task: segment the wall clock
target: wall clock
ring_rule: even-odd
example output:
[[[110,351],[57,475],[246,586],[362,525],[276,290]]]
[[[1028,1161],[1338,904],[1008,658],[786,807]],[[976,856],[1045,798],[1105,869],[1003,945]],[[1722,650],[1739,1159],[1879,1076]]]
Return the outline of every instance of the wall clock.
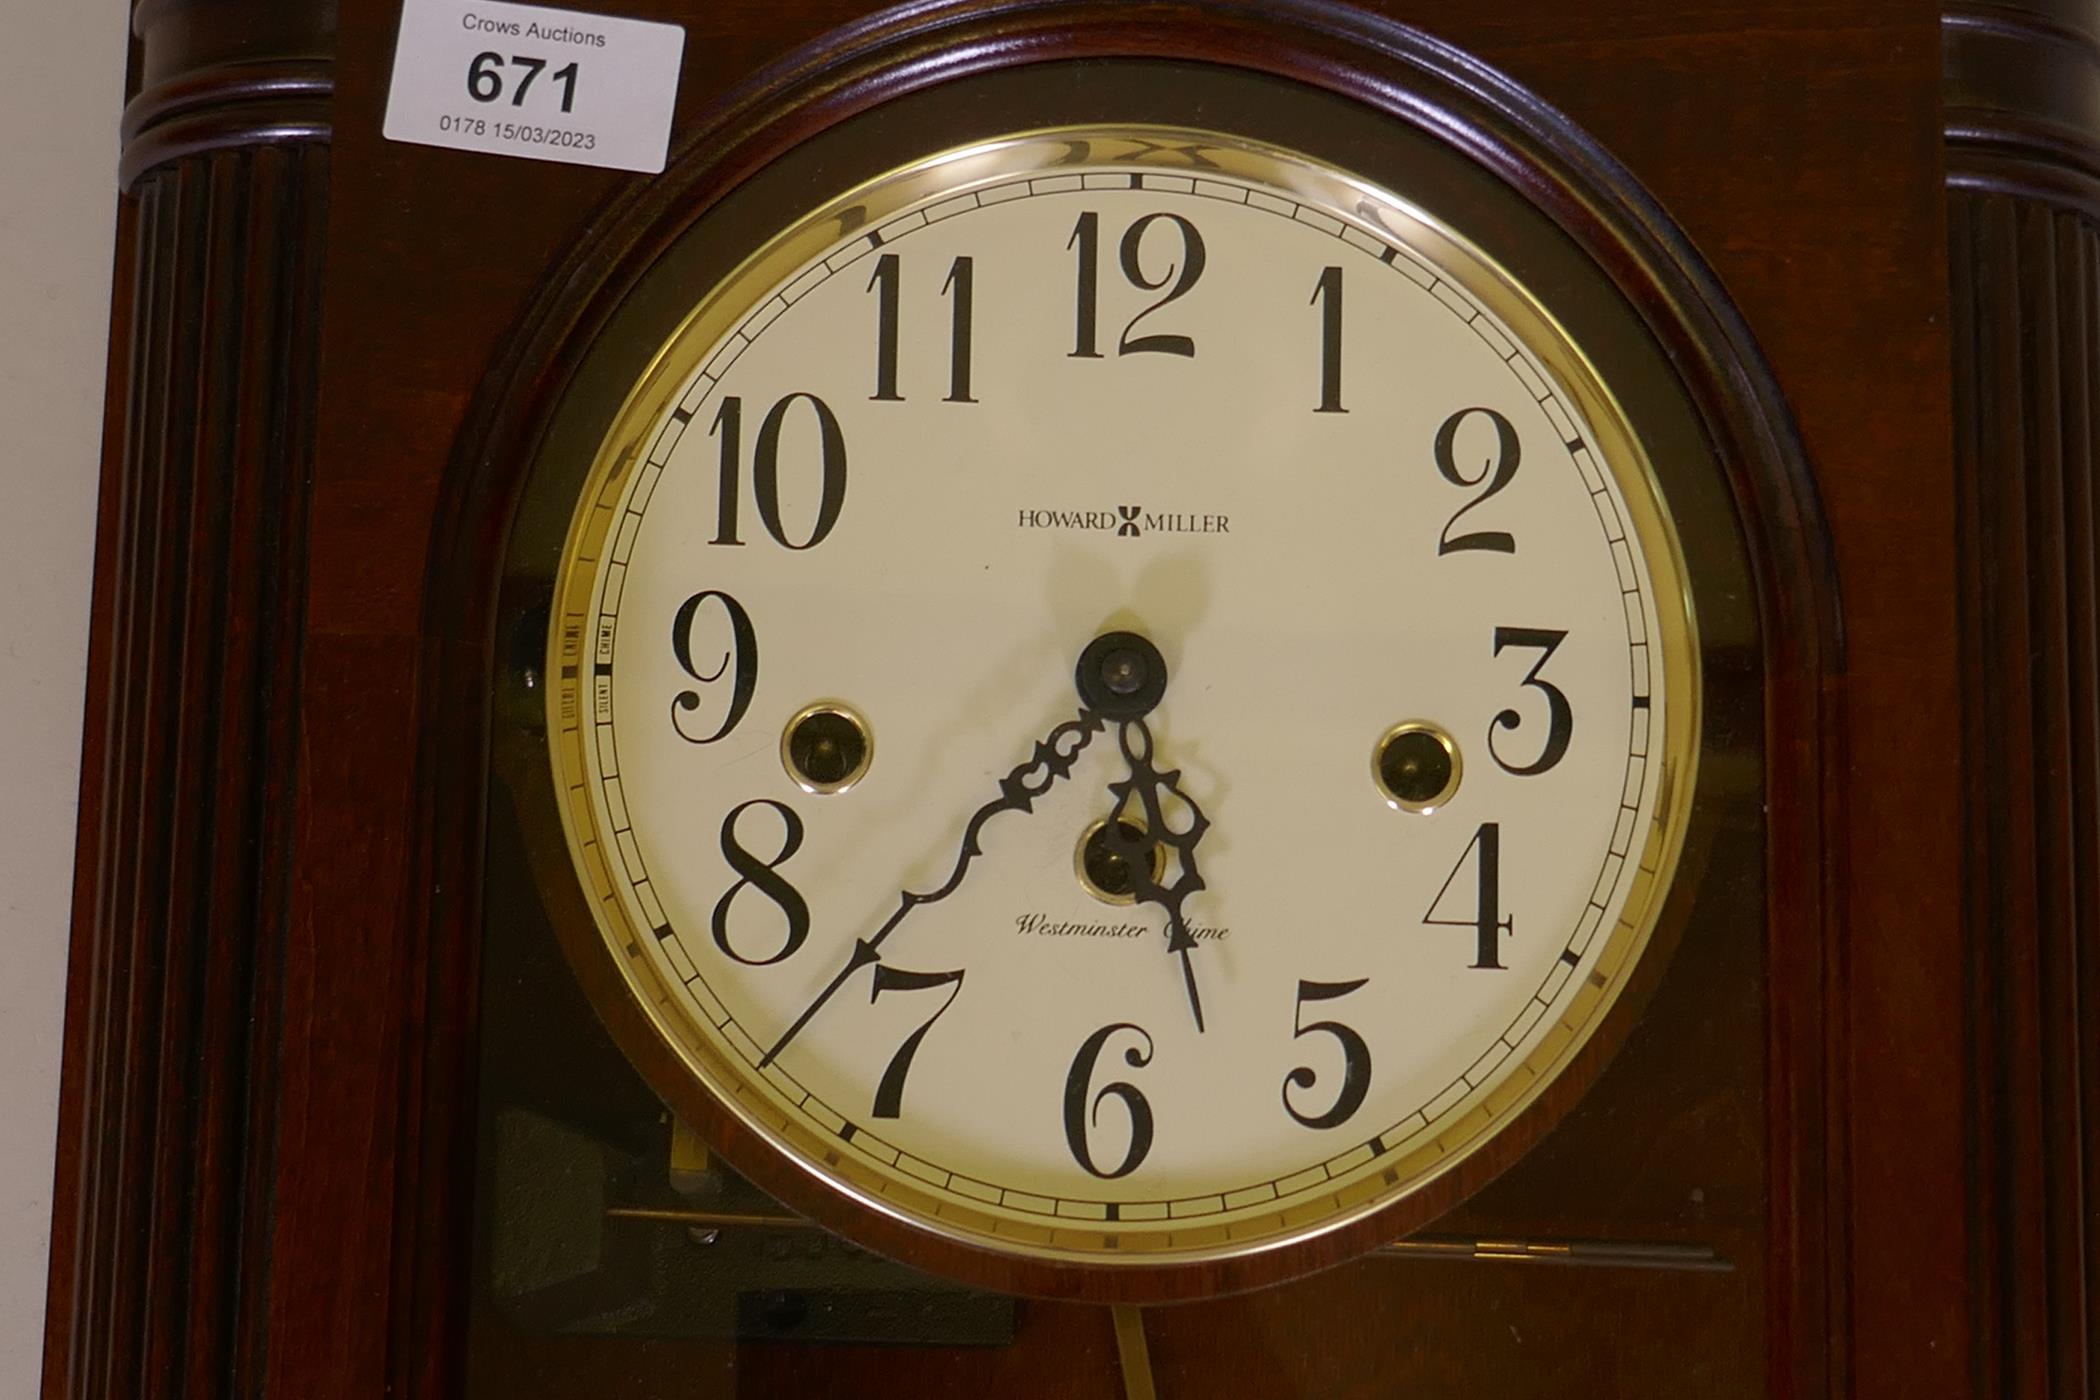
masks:
[[[686,6],[634,6],[687,32],[670,163],[653,177],[392,143],[379,130],[401,7],[141,10],[100,579],[47,1390],[53,1395],[1116,1394],[2081,1394],[2080,918],[2091,865],[2089,378],[2090,130],[2067,101],[2096,52],[2082,15],[1949,17],[1923,6],[1859,4],[1776,28],[1721,7],[989,4]]]
[[[1644,445],[1589,361],[1524,287],[1447,225],[1351,172],[1246,137],[1160,126],[1063,125],[934,152],[837,196],[773,235],[696,304],[623,402],[575,496],[548,617],[546,746],[570,861],[596,917],[580,955],[609,957],[622,991],[685,1069],[667,1088],[701,1118],[730,1113],[828,1192],[982,1250],[1096,1269],[1253,1258],[1337,1229],[1445,1174],[1556,1080],[1641,963],[1674,876],[1695,786],[1701,696],[1691,581]],[[1087,88],[1142,81],[1197,109],[1204,75],[1028,75]]]

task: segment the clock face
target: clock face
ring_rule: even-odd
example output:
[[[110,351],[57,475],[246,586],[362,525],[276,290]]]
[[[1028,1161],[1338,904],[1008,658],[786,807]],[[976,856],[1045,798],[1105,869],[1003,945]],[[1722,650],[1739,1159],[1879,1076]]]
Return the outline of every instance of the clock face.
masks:
[[[628,995],[703,1092],[833,1190],[932,1231],[988,1248],[1112,1265],[1251,1251],[1331,1228],[1425,1185],[1521,1114],[1596,1028],[1640,959],[1674,869],[1694,777],[1699,696],[1695,636],[1674,535],[1637,441],[1579,351],[1510,278],[1422,211],[1308,159],[1206,132],[1081,129],[1032,134],[931,158],[838,199],[780,234],[719,287],[692,289],[695,310],[626,400],[591,473],[565,549],[550,645],[550,738],[570,851]]]

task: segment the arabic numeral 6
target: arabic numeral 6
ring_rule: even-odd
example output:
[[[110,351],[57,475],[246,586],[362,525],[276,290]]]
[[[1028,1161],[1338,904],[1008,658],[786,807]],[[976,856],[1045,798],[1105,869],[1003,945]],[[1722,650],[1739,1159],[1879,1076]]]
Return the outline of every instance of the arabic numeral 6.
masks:
[[[474,57],[467,68],[466,83],[468,95],[477,102],[494,103],[509,92],[510,106],[521,107],[539,75],[547,66],[547,60],[531,56],[512,55],[507,58],[496,51],[484,51]],[[561,86],[560,110],[564,113],[572,112],[579,65],[573,61],[551,73],[550,81]],[[512,70],[514,84],[506,88],[506,68]]]

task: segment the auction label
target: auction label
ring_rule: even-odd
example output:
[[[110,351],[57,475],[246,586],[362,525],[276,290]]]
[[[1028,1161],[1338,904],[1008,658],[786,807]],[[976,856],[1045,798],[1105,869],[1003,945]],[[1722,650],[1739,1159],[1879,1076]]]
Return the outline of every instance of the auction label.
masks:
[[[383,130],[388,139],[474,151],[653,173],[664,169],[685,36],[681,26],[494,0],[405,0]]]

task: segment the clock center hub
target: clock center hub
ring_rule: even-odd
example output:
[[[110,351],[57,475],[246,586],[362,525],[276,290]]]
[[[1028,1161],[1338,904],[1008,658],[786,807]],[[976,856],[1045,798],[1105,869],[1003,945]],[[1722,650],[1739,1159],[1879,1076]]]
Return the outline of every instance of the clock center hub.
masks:
[[[1082,887],[1093,897],[1111,905],[1127,906],[1136,903],[1137,884],[1131,858],[1124,851],[1146,845],[1144,827],[1125,817],[1095,820],[1082,831],[1075,854],[1075,872]],[[1163,846],[1150,843],[1148,854],[1140,858],[1149,861],[1153,882],[1158,882],[1165,873],[1166,856]]]
[[[1080,697],[1089,708],[1114,721],[1139,719],[1156,707],[1166,691],[1167,667],[1159,649],[1147,638],[1134,632],[1118,631],[1098,635],[1082,652],[1075,671],[1075,681]]]

